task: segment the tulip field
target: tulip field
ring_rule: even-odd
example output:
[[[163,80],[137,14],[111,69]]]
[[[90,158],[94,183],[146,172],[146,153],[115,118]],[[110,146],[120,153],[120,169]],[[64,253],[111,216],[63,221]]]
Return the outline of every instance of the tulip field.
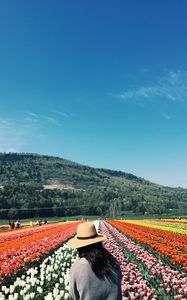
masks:
[[[122,283],[123,300],[132,299],[165,299],[187,299],[187,221],[180,220],[134,220],[130,221],[116,220],[108,220],[104,221],[94,221],[99,232],[107,236],[104,246],[115,256],[121,265],[122,275]],[[36,227],[36,226],[11,230],[2,230],[0,233],[0,300],[28,300],[32,299],[41,300],[59,300],[68,299],[69,281],[69,273],[71,265],[77,257],[77,251],[66,246],[66,241],[76,233],[76,229],[79,223],[84,221],[69,222],[52,224]]]

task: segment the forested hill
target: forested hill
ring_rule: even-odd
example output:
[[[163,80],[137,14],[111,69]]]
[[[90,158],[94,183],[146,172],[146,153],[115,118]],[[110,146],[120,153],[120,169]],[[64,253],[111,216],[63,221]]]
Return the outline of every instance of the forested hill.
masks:
[[[13,217],[19,217],[44,216],[55,215],[60,216],[85,214],[94,215],[112,215],[116,214],[121,215],[129,211],[148,213],[162,213],[174,211],[183,211],[187,210],[187,189],[177,188],[171,188],[152,183],[129,173],[98,168],[93,168],[60,158],[33,154],[4,153],[0,153],[0,218]]]

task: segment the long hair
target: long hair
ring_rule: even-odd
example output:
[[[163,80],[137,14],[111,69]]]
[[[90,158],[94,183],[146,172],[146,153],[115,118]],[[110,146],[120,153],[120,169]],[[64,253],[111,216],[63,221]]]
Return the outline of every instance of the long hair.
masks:
[[[113,269],[119,269],[119,264],[117,260],[112,256],[110,252],[105,249],[102,244],[102,242],[98,242],[100,243],[91,244],[91,245],[80,248],[77,249],[79,254],[80,258],[84,257],[89,263],[93,271],[97,277],[101,278],[110,274],[115,270]]]

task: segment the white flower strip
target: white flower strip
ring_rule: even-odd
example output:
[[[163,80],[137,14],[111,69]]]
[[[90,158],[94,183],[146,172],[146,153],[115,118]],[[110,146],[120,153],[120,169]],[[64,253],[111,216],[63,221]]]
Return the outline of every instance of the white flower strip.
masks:
[[[96,228],[97,233],[99,233],[99,228],[100,230],[99,226],[100,228],[100,222],[101,221],[97,220],[93,222]]]

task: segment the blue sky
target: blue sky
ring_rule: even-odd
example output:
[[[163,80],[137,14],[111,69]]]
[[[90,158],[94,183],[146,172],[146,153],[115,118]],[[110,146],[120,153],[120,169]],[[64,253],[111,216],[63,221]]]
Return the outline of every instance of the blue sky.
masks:
[[[12,0],[0,2],[0,152],[31,152],[58,156],[91,166],[108,168],[128,172],[162,185],[187,187],[187,58],[187,2],[183,0],[150,0],[96,0],[92,1],[82,0],[59,0],[55,1],[39,0],[27,1]]]

